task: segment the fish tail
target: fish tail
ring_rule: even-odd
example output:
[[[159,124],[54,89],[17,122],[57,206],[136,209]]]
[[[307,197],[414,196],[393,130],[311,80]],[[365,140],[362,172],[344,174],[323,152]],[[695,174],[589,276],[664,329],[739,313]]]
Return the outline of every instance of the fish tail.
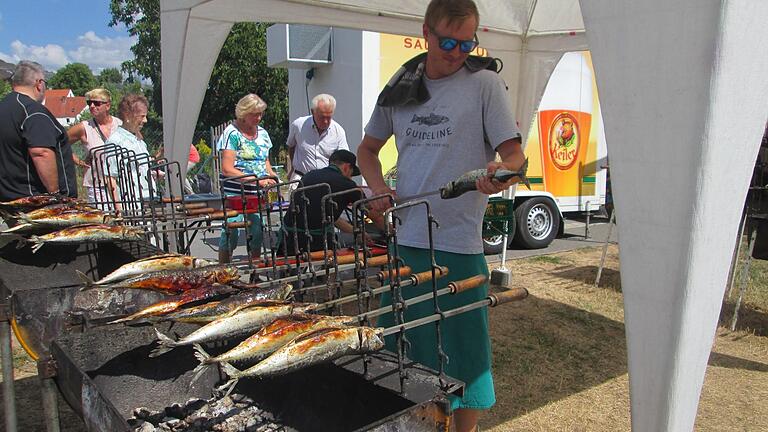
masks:
[[[30,241],[34,243],[31,249],[33,253],[35,253],[46,243],[38,236],[33,235],[31,236],[30,237]]]
[[[158,338],[158,346],[150,352],[149,357],[157,357],[168,352],[177,346],[179,344],[171,338],[167,336],[162,333],[155,327],[154,329]]]
[[[225,392],[223,396],[221,397],[225,397],[229,395],[237,384],[239,382],[239,378],[235,378],[229,380],[224,384],[216,388],[217,391],[221,392]]]
[[[530,182],[530,181],[526,174],[527,174],[528,164],[528,158],[526,158],[524,163],[520,169],[520,176],[519,176],[522,182],[526,187],[526,188],[530,190],[531,189]]]
[[[75,270],[76,274],[80,278],[84,285],[81,289],[81,291],[91,288],[94,284],[93,280],[81,271],[79,270]]]
[[[195,351],[194,355],[200,363],[193,371],[193,377],[189,384],[189,388],[202,376],[204,372],[208,370],[212,365],[209,361],[211,357],[202,347],[200,344],[194,344],[193,346]]]

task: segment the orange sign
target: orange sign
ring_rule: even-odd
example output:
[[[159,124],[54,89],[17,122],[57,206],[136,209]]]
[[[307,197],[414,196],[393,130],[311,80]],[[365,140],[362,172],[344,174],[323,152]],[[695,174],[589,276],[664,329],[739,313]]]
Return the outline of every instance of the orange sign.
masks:
[[[580,195],[581,180],[583,175],[583,167],[586,162],[588,142],[590,134],[591,122],[591,114],[577,111],[563,110],[544,110],[539,112],[539,136],[543,168],[543,173],[545,189],[556,196],[573,196]]]

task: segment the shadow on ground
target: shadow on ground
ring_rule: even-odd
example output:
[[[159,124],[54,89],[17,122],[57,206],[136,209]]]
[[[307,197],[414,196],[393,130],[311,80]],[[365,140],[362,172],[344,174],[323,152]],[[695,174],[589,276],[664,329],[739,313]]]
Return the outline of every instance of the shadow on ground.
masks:
[[[625,337],[623,323],[558,302],[530,295],[525,301],[491,310],[491,330],[494,359],[494,374],[497,402],[492,411],[505,415],[487,416],[484,428],[493,427],[543,406],[596,386],[627,373]]]
[[[563,279],[569,279],[581,283],[589,285],[593,285],[598,271],[598,266],[591,266],[570,267],[566,270],[553,272],[553,275]],[[599,287],[612,290],[617,292],[621,292],[620,272],[616,270],[608,268],[603,268],[600,280]]]
[[[35,375],[30,377],[15,379],[14,384],[16,396],[17,426],[18,432],[42,432],[46,431],[42,405],[39,381]],[[61,432],[81,432],[85,430],[85,425],[57,391],[58,396],[59,414],[60,420]],[[0,427],[5,427],[5,415],[4,410],[0,410]],[[5,396],[0,388],[0,394],[4,400]]]
[[[748,304],[742,304],[737,318],[737,324],[735,330],[750,332],[760,336],[768,336],[768,313],[760,309],[757,309]],[[728,301],[723,304],[720,314],[720,325],[730,328],[734,312],[735,302]]]

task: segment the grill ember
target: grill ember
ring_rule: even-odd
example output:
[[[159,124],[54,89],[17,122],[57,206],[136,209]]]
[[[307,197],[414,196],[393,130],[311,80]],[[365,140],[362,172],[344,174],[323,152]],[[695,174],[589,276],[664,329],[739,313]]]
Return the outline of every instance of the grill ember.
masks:
[[[133,412],[133,417],[128,419],[128,423],[137,432],[171,431],[176,432],[204,432],[208,431],[225,432],[261,431],[266,432],[289,432],[297,430],[280,424],[271,413],[258,407],[253,400],[241,394],[233,394],[220,399],[212,398],[207,400],[201,399],[191,399],[183,404],[174,404],[161,411],[153,411],[144,407],[136,408]]]

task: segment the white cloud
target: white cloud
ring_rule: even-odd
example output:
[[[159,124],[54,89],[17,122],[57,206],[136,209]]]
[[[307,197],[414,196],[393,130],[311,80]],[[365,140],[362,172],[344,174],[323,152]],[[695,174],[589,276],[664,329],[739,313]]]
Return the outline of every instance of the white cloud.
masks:
[[[11,42],[11,54],[0,52],[0,59],[15,63],[23,59],[36,61],[41,64],[48,70],[54,71],[69,63],[78,62],[87,64],[96,75],[105,68],[113,67],[120,68],[121,62],[133,58],[130,48],[136,40],[130,37],[100,37],[90,30],[77,38],[77,45],[74,49],[66,50],[61,46],[56,44],[49,44],[44,46],[28,45],[18,40]]]
[[[129,48],[135,43],[135,38],[127,37],[118,37],[114,38],[104,37],[100,37],[91,30],[78,37],[78,47],[67,52],[73,61],[88,64],[95,74],[105,68],[113,67],[120,68],[121,63],[134,57]]]
[[[69,58],[64,48],[59,45],[54,44],[50,44],[43,46],[27,45],[18,40],[15,40],[11,43],[12,57],[15,63],[23,59],[35,61],[41,64],[47,69],[55,70],[65,65],[70,62]]]

